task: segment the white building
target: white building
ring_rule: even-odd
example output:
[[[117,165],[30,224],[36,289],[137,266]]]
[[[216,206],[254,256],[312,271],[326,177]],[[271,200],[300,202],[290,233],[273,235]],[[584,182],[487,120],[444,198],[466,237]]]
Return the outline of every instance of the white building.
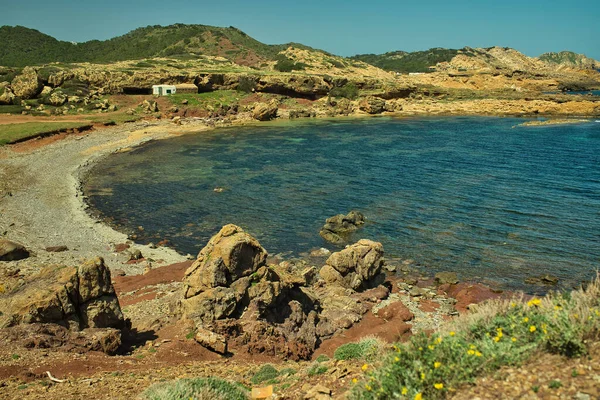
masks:
[[[153,85],[152,87],[153,91],[153,95],[164,96],[174,94],[176,93],[176,86],[172,85]]]

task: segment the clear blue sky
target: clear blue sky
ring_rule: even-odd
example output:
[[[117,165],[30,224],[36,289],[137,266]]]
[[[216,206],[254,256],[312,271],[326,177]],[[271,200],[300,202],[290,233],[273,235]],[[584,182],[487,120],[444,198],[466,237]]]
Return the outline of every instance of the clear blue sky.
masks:
[[[258,40],[271,44],[298,42],[344,56],[360,53],[380,53],[396,50],[416,51],[436,47],[458,48],[466,46],[476,47],[503,46],[512,47],[530,56],[536,56],[544,52],[571,50],[600,60],[600,0],[428,0],[412,1],[396,0],[346,1],[230,0],[226,1],[146,0],[30,0],[24,1],[0,0],[0,25],[21,25],[33,28],[62,40],[82,42],[93,39],[106,39],[124,34],[135,28],[148,25],[182,23],[237,27]]]

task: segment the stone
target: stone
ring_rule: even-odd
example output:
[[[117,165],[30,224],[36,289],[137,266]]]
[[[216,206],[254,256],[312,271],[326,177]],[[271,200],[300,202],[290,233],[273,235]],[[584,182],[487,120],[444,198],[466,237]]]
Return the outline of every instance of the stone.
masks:
[[[14,78],[11,84],[12,91],[16,97],[23,99],[32,99],[37,97],[41,92],[43,88],[43,84],[40,78],[39,78],[35,69],[31,67],[25,67],[20,75]]]
[[[0,105],[10,105],[13,103],[15,96],[7,82],[1,82],[0,85]]]
[[[201,327],[196,327],[196,333],[194,337],[195,341],[204,347],[210,350],[223,355],[227,353],[227,341],[225,337],[214,332],[208,330]]]
[[[57,90],[57,91],[52,92],[48,99],[49,103],[54,106],[61,106],[65,104],[67,102],[68,96],[66,95],[61,91]]]
[[[271,102],[269,103],[258,103],[254,108],[252,112],[253,118],[260,121],[268,121],[273,119],[276,117],[278,109],[276,102]]]
[[[332,390],[321,384],[316,384],[305,394],[304,399],[307,400],[327,400],[331,398]]]
[[[87,328],[112,328],[121,329],[125,322],[112,284],[109,270],[101,257],[86,262],[78,267],[56,266],[46,267],[37,274],[30,276],[20,284],[21,289],[5,296],[0,303],[0,327],[8,327],[20,324],[43,323],[49,323],[61,325],[75,331]]]
[[[238,298],[234,289],[222,287],[217,287],[200,293],[192,297],[181,300],[181,310],[184,317],[192,320],[207,323],[220,319],[226,318],[232,315],[237,308]]]
[[[365,223],[365,218],[363,214],[357,211],[350,211],[347,215],[339,214],[327,219],[325,224],[321,229],[319,233],[322,238],[329,242],[336,244],[344,244],[349,234],[356,231],[361,226]]]
[[[359,109],[370,114],[379,114],[385,111],[386,105],[385,100],[373,96],[369,96],[362,100],[359,104]]]
[[[30,255],[29,251],[22,245],[12,241],[5,239],[0,239],[0,261],[14,261],[24,259],[29,257]]]
[[[543,275],[532,277],[525,279],[525,283],[529,284],[542,285],[555,285],[558,283],[559,279],[558,277],[548,274],[544,274],[546,275]]]
[[[133,261],[140,260],[144,257],[139,249],[134,249],[130,251],[129,257],[129,261]]]
[[[226,287],[238,279],[251,275],[264,265],[268,254],[256,239],[237,226],[230,224],[223,227],[208,243],[200,252],[196,260],[185,273],[183,281],[185,298],[189,298],[204,291],[220,286]]]
[[[68,250],[67,246],[62,245],[60,246],[54,246],[46,247],[46,249],[44,249],[48,252],[61,252],[68,251]]]
[[[458,275],[454,272],[439,272],[435,274],[434,278],[436,283],[441,285],[442,284],[456,284],[459,282],[457,276]]]
[[[336,282],[342,286],[356,290],[363,287],[381,273],[381,269],[384,261],[383,256],[383,247],[380,243],[365,239],[361,239],[356,243],[338,252],[334,253],[327,259],[326,264],[320,271],[321,277],[327,282],[331,283]],[[339,275],[332,271],[335,270]]]

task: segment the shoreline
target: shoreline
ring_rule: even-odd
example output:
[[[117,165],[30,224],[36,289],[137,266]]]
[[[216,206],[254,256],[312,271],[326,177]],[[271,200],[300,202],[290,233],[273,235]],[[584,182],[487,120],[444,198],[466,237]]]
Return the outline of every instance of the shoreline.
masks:
[[[130,150],[150,141],[167,139],[185,134],[208,132],[223,127],[271,125],[278,124],[352,120],[364,118],[406,118],[475,116],[505,118],[509,117],[528,118],[522,115],[490,115],[483,113],[477,115],[448,113],[444,114],[412,114],[397,112],[380,115],[355,115],[332,117],[285,120],[277,119],[266,123],[242,118],[214,124],[198,119],[183,120],[183,125],[174,124],[171,120],[144,121],[103,128],[71,135],[33,149],[27,149],[27,142],[10,147],[0,148],[0,165],[5,172],[0,172],[0,179],[5,181],[0,187],[0,234],[7,239],[21,243],[33,253],[33,257],[24,260],[9,262],[22,270],[37,271],[37,264],[76,263],[89,258],[102,256],[111,269],[122,269],[129,275],[143,273],[143,264],[127,264],[127,254],[115,252],[115,244],[131,243],[131,249],[140,249],[145,259],[151,259],[154,266],[162,266],[185,261],[188,257],[169,247],[152,248],[129,240],[126,234],[118,231],[107,223],[89,213],[83,190],[83,183],[93,167],[113,153]],[[49,246],[67,246],[68,251],[57,253],[45,251]]]

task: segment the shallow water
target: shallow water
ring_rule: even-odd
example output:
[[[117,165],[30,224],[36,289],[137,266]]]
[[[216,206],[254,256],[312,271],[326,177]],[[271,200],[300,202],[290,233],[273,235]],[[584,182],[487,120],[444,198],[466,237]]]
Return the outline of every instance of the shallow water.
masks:
[[[370,221],[356,236],[381,241],[388,256],[414,260],[431,271],[454,270],[464,279],[477,279],[511,289],[523,288],[524,278],[549,272],[559,277],[564,288],[591,279],[600,263],[600,123],[533,127],[513,127],[524,120],[503,118],[444,117],[440,118],[398,119],[387,118],[304,122],[224,129],[147,144],[131,152],[113,155],[94,169],[84,188],[91,204],[125,230],[144,226],[142,243],[167,238],[180,252],[196,254],[222,225],[234,222],[255,236],[271,254],[289,252],[297,254],[316,247],[330,247],[317,234],[327,217],[354,209],[362,211]],[[214,192],[215,187],[225,188],[221,193]]]

